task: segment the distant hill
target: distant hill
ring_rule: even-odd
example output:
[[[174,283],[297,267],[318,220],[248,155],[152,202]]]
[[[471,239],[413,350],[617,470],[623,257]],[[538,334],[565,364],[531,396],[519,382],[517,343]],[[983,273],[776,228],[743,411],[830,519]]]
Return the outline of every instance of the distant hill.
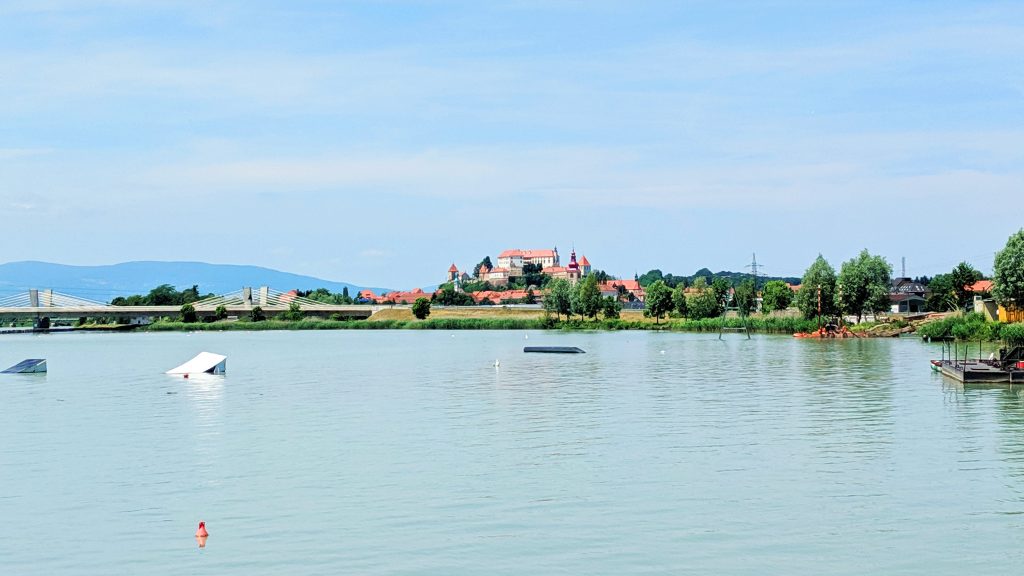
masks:
[[[108,302],[118,296],[145,294],[161,284],[171,284],[178,290],[197,285],[201,294],[213,293],[218,295],[233,292],[247,286],[255,288],[265,286],[284,291],[294,289],[309,290],[321,287],[340,294],[346,286],[353,296],[360,290],[367,288],[343,282],[330,281],[308,276],[293,274],[256,266],[214,264],[194,262],[141,261],[99,266],[75,266],[33,261],[23,261],[0,264],[0,298],[31,289],[52,289],[57,292],[103,302]],[[375,292],[381,294],[382,288],[368,287]]]

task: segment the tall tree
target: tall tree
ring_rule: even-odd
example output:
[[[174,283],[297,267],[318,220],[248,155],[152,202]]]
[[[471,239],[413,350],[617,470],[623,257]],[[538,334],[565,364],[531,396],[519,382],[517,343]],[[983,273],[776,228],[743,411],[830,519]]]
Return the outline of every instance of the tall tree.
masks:
[[[974,268],[966,262],[961,262],[950,272],[950,277],[957,302],[958,308],[962,308],[971,304],[973,297],[973,293],[968,288],[983,277],[982,273]]]
[[[927,308],[932,311],[942,312],[959,309],[957,293],[954,287],[954,280],[950,274],[936,274],[930,281],[928,285],[929,291],[926,301]]]
[[[646,288],[645,308],[650,316],[655,317],[656,323],[660,323],[660,317],[669,312],[672,308],[672,290],[661,280],[657,280]]]
[[[996,254],[994,263],[993,294],[997,302],[1008,309],[1021,309],[1024,305],[1024,228],[1008,238],[1006,246]]]
[[[883,257],[872,255],[865,249],[856,257],[843,263],[837,281],[837,290],[835,294],[835,304],[843,314],[856,315],[859,324],[865,312],[877,313],[887,310],[890,305],[889,292],[890,294],[892,267]]]
[[[492,269],[493,267],[489,256],[485,256],[480,262],[476,264],[473,270],[473,277],[479,278],[481,268],[485,266],[489,269]]]
[[[672,290],[672,300],[674,309],[682,316],[687,316],[687,301],[684,283],[680,283]]]
[[[747,278],[740,282],[735,289],[735,300],[741,316],[748,316],[756,307],[756,296],[753,278]]]
[[[723,306],[727,299],[729,290],[731,287],[730,281],[726,278],[721,276],[717,276],[712,279],[711,287],[714,292],[715,297],[720,306]]]
[[[819,254],[817,258],[805,272],[803,276],[800,289],[796,296],[796,304],[803,314],[808,319],[817,317],[819,308],[819,288],[820,290],[820,304],[822,316],[826,317],[835,316],[838,312],[835,305],[835,294],[836,276],[834,268]]]
[[[691,294],[687,296],[687,318],[694,320],[717,317],[721,314],[721,304],[712,288],[707,286],[703,277],[699,277],[695,282],[691,290]]]
[[[762,311],[766,313],[777,310],[784,310],[788,308],[793,299],[793,291],[786,283],[780,280],[773,280],[766,283],[762,291]]]
[[[570,299],[571,291],[571,286],[567,280],[560,278],[552,281],[548,287],[548,292],[544,299],[543,305],[545,310],[556,314],[556,318],[563,314],[567,317],[570,313],[571,309],[571,303]]]
[[[601,304],[601,295],[596,276],[592,275],[587,275],[578,285],[578,294],[580,311],[583,316],[594,318],[600,310]]]

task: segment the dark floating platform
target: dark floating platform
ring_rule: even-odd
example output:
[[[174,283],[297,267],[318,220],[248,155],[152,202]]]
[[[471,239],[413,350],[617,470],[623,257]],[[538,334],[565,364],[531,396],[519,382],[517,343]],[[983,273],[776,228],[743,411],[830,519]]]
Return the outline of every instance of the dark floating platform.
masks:
[[[569,354],[578,354],[585,353],[585,351],[577,347],[551,346],[528,346],[523,349],[524,353],[546,353]]]

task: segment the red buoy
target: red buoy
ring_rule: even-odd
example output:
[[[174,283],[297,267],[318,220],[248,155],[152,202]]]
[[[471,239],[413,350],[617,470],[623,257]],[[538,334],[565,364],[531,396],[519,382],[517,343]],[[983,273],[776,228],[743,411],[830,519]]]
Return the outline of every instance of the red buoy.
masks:
[[[198,528],[195,534],[196,537],[207,537],[208,533],[206,529],[204,521],[200,521]]]

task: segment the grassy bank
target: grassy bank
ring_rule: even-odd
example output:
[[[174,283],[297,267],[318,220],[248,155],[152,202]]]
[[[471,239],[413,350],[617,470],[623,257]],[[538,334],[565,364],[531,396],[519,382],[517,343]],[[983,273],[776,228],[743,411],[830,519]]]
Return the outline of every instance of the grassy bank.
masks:
[[[1012,345],[1024,345],[1024,323],[1014,323],[1010,324],[987,321],[983,315],[976,313],[970,313],[958,316],[952,316],[924,324],[918,328],[917,333],[923,338],[930,338],[934,340],[954,338],[958,340],[975,341],[1005,341]]]
[[[741,328],[746,324],[752,332],[788,334],[816,329],[816,322],[792,318],[750,318],[745,322],[741,318],[691,320],[674,319],[657,323],[652,319],[637,319],[629,318],[605,320],[560,320],[535,314],[530,316],[524,315],[510,315],[506,317],[432,317],[425,320],[388,318],[343,321],[310,319],[298,321],[266,320],[258,322],[244,321],[225,321],[210,323],[157,322],[141,329],[148,331],[238,331],[290,330],[389,329],[435,330],[522,330],[553,329],[576,330],[650,330],[692,332],[716,332],[723,328]]]

